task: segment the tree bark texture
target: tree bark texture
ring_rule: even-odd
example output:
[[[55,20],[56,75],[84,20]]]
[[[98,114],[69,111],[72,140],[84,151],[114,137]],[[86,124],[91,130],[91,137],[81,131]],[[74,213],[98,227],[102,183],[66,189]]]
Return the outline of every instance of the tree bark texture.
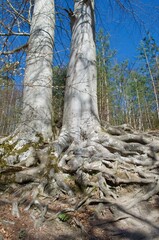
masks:
[[[39,134],[46,140],[52,137],[52,132],[52,59],[53,55],[54,33],[55,17],[54,4],[54,0],[35,0],[34,8],[31,26],[31,31],[28,46],[25,75],[24,81],[23,104],[21,123],[25,130],[24,131],[35,134],[35,133]]]
[[[97,80],[96,59],[96,55],[94,23],[94,0],[82,1],[76,0],[74,6],[74,13],[72,16],[72,30],[71,53],[70,60],[68,68],[66,84],[65,95],[63,121],[63,125],[59,140],[64,146],[68,140],[72,140],[79,141],[82,137],[86,136],[90,136],[96,131],[100,128],[97,105]]]

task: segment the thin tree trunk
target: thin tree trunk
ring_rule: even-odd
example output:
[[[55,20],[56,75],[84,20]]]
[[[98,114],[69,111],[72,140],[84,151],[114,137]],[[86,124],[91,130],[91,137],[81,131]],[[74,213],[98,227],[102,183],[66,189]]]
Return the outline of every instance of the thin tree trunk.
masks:
[[[101,60],[99,57],[98,64],[98,74],[97,89],[98,104],[98,108],[100,119],[103,120],[102,117],[102,77],[103,73],[102,69]]]
[[[72,16],[72,30],[71,53],[70,60],[68,68],[66,84],[65,93],[64,113],[63,118],[63,125],[61,133],[59,138],[59,142],[63,147],[67,145],[72,140],[78,141],[85,136],[89,137],[93,135],[96,130],[97,132],[100,127],[98,114],[97,101],[97,80],[96,59],[96,55],[94,23],[94,0],[80,1],[82,0],[76,0],[74,6],[74,13]]]
[[[148,130],[148,128],[151,129],[153,128],[152,121],[150,115],[152,113],[150,113],[147,101],[146,97],[144,97],[145,107],[145,116],[146,114],[145,119],[147,119],[147,123],[148,123],[146,127]]]
[[[35,0],[32,20],[31,27],[30,39],[29,39],[27,56],[24,83],[23,100],[22,119],[21,117],[20,132],[21,128],[25,133],[28,133],[27,138],[32,135],[38,134],[42,136],[45,140],[51,138],[52,134],[52,73],[52,60],[53,54],[54,34],[55,16],[54,5],[54,0]]]
[[[150,76],[153,88],[154,92],[155,99],[157,112],[158,120],[159,118],[159,104],[158,99],[157,92],[154,80],[150,66],[147,55],[145,49],[143,49],[144,51],[144,53],[146,61],[148,68],[148,69]]]
[[[104,68],[102,72],[103,73],[102,82],[103,84],[102,89],[103,97],[102,95],[103,102],[104,120],[106,120],[109,125],[110,121],[110,118],[109,103],[108,85],[107,72],[105,68]],[[104,53],[104,49],[103,47],[102,52],[103,64],[101,65],[105,66]]]
[[[143,126],[142,113],[140,101],[140,98],[138,88],[137,80],[135,77],[134,80],[136,84],[136,92],[138,105],[139,111],[139,117],[138,124],[138,128],[140,131],[143,130]]]
[[[106,89],[106,113],[107,113],[106,118],[108,125],[110,122],[110,107],[109,103],[110,105],[109,100],[108,88],[108,84],[106,79],[105,78],[105,83],[107,91]]]

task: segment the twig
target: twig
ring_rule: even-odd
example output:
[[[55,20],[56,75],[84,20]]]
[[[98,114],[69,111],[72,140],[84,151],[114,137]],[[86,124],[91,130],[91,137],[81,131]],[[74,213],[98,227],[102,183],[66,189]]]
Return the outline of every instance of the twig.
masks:
[[[17,48],[10,51],[2,52],[0,52],[0,55],[7,55],[15,53],[23,50],[27,48],[28,47],[28,43],[25,44]]]

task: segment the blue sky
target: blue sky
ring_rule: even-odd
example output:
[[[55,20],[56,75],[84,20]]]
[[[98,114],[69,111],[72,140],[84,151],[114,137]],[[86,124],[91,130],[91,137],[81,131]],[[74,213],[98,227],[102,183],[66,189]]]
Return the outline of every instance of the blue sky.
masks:
[[[149,31],[155,39],[159,45],[159,0],[133,0],[132,4],[134,11],[134,15],[128,11],[122,10],[117,5],[114,0],[96,0],[96,19],[97,29],[101,27],[107,32],[111,35],[110,42],[111,48],[117,50],[117,60],[120,61],[127,59],[130,59],[132,62],[136,60],[137,53],[137,49],[141,40],[145,37],[146,32]],[[112,5],[111,7],[109,3],[111,1]],[[124,0],[122,1],[120,2],[125,2]]]
[[[112,50],[117,50],[117,54],[116,57],[117,61],[122,61],[128,59],[133,63],[135,62],[137,55],[137,48],[139,47],[140,41],[144,38],[147,31],[151,31],[150,32],[156,41],[159,46],[159,0],[131,0],[134,11],[134,17],[129,5],[127,8],[127,0],[120,0],[121,4],[123,2],[127,9],[123,10],[117,5],[116,0],[95,0],[96,20],[96,28],[97,32],[100,28],[104,29],[105,34],[109,33],[111,37],[110,38],[110,45]],[[67,65],[69,58],[70,36],[67,35],[66,31],[70,31],[69,20],[67,14],[61,7],[66,8],[71,7],[73,10],[73,0],[54,0],[60,8],[57,8],[58,12],[62,12],[62,15],[58,15],[61,20],[62,25],[59,27],[56,30],[56,47],[54,51],[55,59],[55,64],[62,65]],[[21,37],[16,39],[10,48],[14,48],[24,43],[25,39]],[[61,30],[61,26],[65,29],[67,30]],[[57,26],[60,25],[57,19]]]
[[[159,46],[159,0],[131,0],[134,12],[132,12],[131,7],[127,5],[128,0],[120,0],[121,3],[124,3],[126,10],[121,9],[116,2],[118,0],[95,0],[96,29],[97,31],[101,28],[105,29],[104,30],[105,34],[110,33],[110,46],[112,50],[117,50],[116,61],[120,62],[129,59],[132,64],[136,62],[137,56],[137,49],[142,39],[144,38],[147,31],[151,31],[150,32],[156,41]],[[69,55],[69,39],[66,35],[65,31],[62,32],[63,38],[63,45],[59,42],[62,40],[58,37],[58,33],[61,31],[60,28],[56,32],[56,40],[55,59],[55,64],[59,64],[65,65],[68,61]],[[64,8],[73,8],[73,0],[58,0],[57,3],[58,6],[62,6]],[[60,17],[63,25],[68,30],[70,29],[69,24],[69,20],[67,20],[67,15],[65,11],[63,11],[63,16]],[[60,55],[60,64],[59,63],[59,59],[56,55]],[[59,25],[59,21],[57,21],[57,25]]]

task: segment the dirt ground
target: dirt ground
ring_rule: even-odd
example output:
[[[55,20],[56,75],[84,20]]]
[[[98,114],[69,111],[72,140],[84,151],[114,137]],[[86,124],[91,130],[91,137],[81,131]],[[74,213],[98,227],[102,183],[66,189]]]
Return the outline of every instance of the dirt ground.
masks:
[[[145,207],[145,211],[149,212],[151,216],[150,212],[153,208],[152,222],[150,216],[150,220],[143,219],[141,214],[139,211],[138,218],[133,217],[133,219],[126,216],[120,215],[118,217],[114,217],[112,212],[107,204],[100,203],[95,205],[91,204],[83,206],[76,211],[72,212],[70,208],[74,205],[74,199],[63,194],[52,198],[43,197],[34,204],[30,205],[32,199],[28,199],[18,206],[18,212],[15,212],[13,207],[16,202],[17,198],[14,194],[1,192],[0,199],[0,240],[16,240],[20,239],[25,240],[87,240],[111,240],[124,239],[135,240],[144,239],[148,240],[153,239],[159,239],[159,196],[155,196],[149,203],[142,203],[142,212]],[[69,219],[65,220],[59,217],[58,213],[63,210],[69,208],[70,210],[67,215]],[[43,209],[47,209],[43,215]],[[40,201],[43,205],[38,205]],[[132,222],[134,218],[136,222]]]
[[[39,239],[37,240],[52,239],[56,240],[69,239],[67,240],[76,239],[113,239],[108,237],[106,237],[104,229],[103,230],[99,229],[97,217],[94,211],[94,207],[86,207],[80,211],[67,214],[70,218],[65,222],[56,217],[57,213],[64,209],[68,208],[68,201],[72,201],[66,197],[66,200],[63,196],[61,199],[47,199],[43,201],[43,205],[47,203],[47,208],[48,212],[45,217],[45,219],[41,219],[41,212],[37,206],[33,206],[27,211],[27,202],[18,208],[19,212],[19,216],[14,216],[12,207],[14,202],[16,201],[15,196],[8,194],[2,194],[0,201],[0,239],[9,240],[15,240],[19,239],[34,240]],[[109,217],[109,212],[106,207],[103,214],[107,213],[107,220]]]

